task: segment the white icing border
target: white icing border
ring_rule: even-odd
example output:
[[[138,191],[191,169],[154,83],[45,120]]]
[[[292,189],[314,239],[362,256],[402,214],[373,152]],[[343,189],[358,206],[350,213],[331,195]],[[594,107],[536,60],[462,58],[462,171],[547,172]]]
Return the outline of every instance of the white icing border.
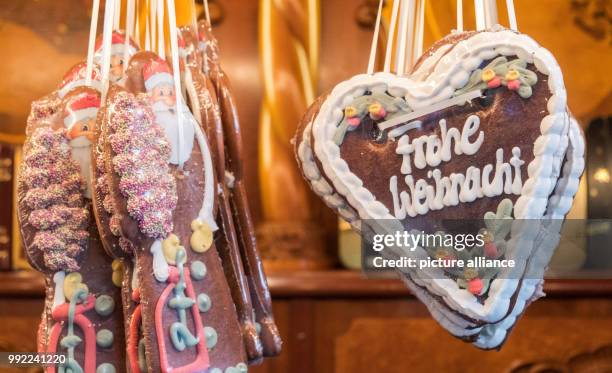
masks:
[[[423,81],[416,81],[410,78],[403,78],[390,74],[359,75],[336,86],[313,121],[312,132],[315,139],[314,150],[334,188],[357,210],[362,219],[394,219],[387,208],[373,197],[371,192],[364,188],[361,180],[351,172],[347,164],[340,156],[339,148],[332,140],[337,125],[343,117],[342,107],[368,90],[375,92],[388,92],[394,95],[402,95],[413,109],[417,109],[452,97],[455,90],[464,86],[469,78],[469,73],[484,60],[500,55],[516,55],[535,65],[540,72],[549,75],[548,83],[552,94],[547,106],[550,114],[542,120],[541,135],[534,144],[534,159],[528,166],[528,178],[525,182],[521,195],[515,205],[515,217],[519,219],[535,219],[544,216],[548,198],[557,181],[554,170],[559,168],[554,153],[561,143],[566,120],[566,96],[561,72],[552,55],[529,37],[508,30],[494,32],[482,32],[460,42],[440,60],[433,72]],[[450,279],[430,280],[427,288],[434,293],[443,296],[452,308],[463,312],[470,317],[487,322],[496,322],[508,312],[509,300],[518,286],[518,280],[495,281],[491,282],[492,299],[497,300],[481,306],[470,293],[461,289]],[[530,254],[532,246],[529,237],[522,235],[521,239],[516,239],[514,245]],[[529,255],[525,255],[519,268],[523,268]],[[531,239],[538,231],[532,230]]]

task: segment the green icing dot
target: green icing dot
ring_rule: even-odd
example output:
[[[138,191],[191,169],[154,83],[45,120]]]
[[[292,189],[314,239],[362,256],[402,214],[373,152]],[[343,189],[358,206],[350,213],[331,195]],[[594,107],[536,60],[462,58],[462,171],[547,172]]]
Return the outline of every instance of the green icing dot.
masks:
[[[206,340],[206,344],[208,349],[212,349],[217,343],[217,339],[218,339],[217,333],[214,328],[210,327],[204,327],[204,332]]]
[[[197,300],[198,307],[201,313],[202,312],[207,312],[211,307],[211,300],[209,296],[206,294],[202,293],[198,295]]]
[[[116,373],[116,369],[115,368],[112,364],[108,363],[103,363],[98,366],[96,370],[96,373]]]
[[[201,261],[197,260],[191,263],[190,269],[191,277],[195,280],[202,280],[205,276],[207,272],[207,270],[205,264]]]
[[[100,347],[106,348],[111,346],[113,342],[113,334],[110,330],[106,329],[102,329],[97,332],[96,339],[97,345]]]
[[[212,373],[223,373],[223,371],[219,368],[214,368],[209,372]]]
[[[248,367],[247,364],[243,363],[238,363],[236,366],[240,373],[246,373],[248,371]]]
[[[95,304],[95,310],[99,315],[104,316],[108,316],[114,311],[115,303],[112,297],[108,295],[101,295],[96,299]]]
[[[238,368],[234,367],[228,367],[227,369],[226,367],[225,373],[240,373],[240,370]]]

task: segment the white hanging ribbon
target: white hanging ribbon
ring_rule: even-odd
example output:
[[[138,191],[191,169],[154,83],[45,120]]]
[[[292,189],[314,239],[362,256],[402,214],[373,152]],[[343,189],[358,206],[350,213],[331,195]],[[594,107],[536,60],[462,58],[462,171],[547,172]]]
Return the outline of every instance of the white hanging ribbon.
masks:
[[[106,1],[104,19],[103,37],[102,46],[102,63],[101,61],[102,69],[102,83],[101,102],[104,104],[109,85],[110,61],[111,53],[113,18],[115,14],[115,9],[116,1]]]
[[[99,0],[94,0],[92,9],[88,47],[87,59],[86,66],[86,86],[91,86],[92,84],[93,61],[96,35],[97,33],[97,27],[99,11]]]
[[[209,26],[212,27],[210,15],[209,5],[208,0],[203,0],[205,13],[206,20]]]
[[[398,37],[396,50],[396,54],[395,75],[403,75],[404,71],[405,58],[406,54],[406,42],[408,23],[409,4],[410,0],[401,0],[399,22]]]
[[[149,4],[150,8],[149,10],[150,22],[149,20],[150,26],[149,25],[150,35],[150,40],[151,46],[150,44],[151,51],[156,51],[158,44],[156,43],[157,31],[157,18],[156,14],[157,10],[157,0],[149,0]]]
[[[141,10],[140,4],[140,0],[136,0],[135,7],[135,17],[134,15],[135,20],[134,31],[134,38],[139,47],[143,44],[141,44],[140,33],[140,8]]]
[[[400,0],[394,0],[393,5],[389,31],[386,50],[385,55],[384,68],[384,72],[388,73],[390,72],[391,60],[393,48],[393,43],[395,39],[395,31],[397,20]]]
[[[373,74],[377,48],[379,36],[380,23],[383,5],[383,0],[380,0],[378,10],[373,38],[371,46],[369,61],[367,70],[367,74]]]
[[[412,67],[414,61],[413,56],[413,51],[415,40],[415,20],[416,16],[415,5],[415,0],[408,0],[407,24],[406,31],[406,54],[404,60],[404,64],[403,69],[401,74],[405,75],[407,71]]]
[[[484,0],[485,18],[485,25],[488,30],[498,23],[497,9],[496,0]]]
[[[178,124],[178,141],[177,152],[179,163],[179,168],[182,169],[183,165],[182,147],[184,139],[184,128],[183,107],[184,107],[181,87],[180,82],[180,67],[179,60],[178,37],[176,22],[176,17],[174,5],[174,0],[167,0],[171,49],[171,54],[176,102],[175,100]]]
[[[514,1],[512,0],[506,0],[507,11],[508,15],[510,28],[515,31],[518,31],[517,25],[516,12],[515,14]]]
[[[158,46],[158,54],[162,60],[166,60],[165,51],[165,40],[164,17],[164,0],[157,0],[157,16]]]
[[[484,5],[483,0],[474,0],[475,6],[475,14],[477,30],[479,31],[485,29],[486,25],[485,26]]]
[[[425,0],[418,0],[417,14],[416,25],[415,38],[415,42],[413,54],[413,62],[408,66],[412,67],[413,65],[423,53],[424,28],[424,26]]]
[[[456,28],[458,32],[463,32],[463,0],[457,0],[457,13]]]
[[[134,27],[134,20],[135,12],[134,5],[134,0],[127,0],[127,5],[125,35],[124,49],[123,58],[123,72],[127,71],[129,53],[129,49],[132,47],[130,42],[131,40],[131,34]]]
[[[115,0],[116,4],[115,4],[113,20],[113,30],[119,30],[120,28],[121,5],[121,0]]]
[[[482,96],[482,90],[475,90],[470,92],[427,106],[406,114],[397,116],[378,124],[378,128],[382,131],[400,124],[409,122],[413,120],[449,107],[457,105],[463,105],[478,97]]]

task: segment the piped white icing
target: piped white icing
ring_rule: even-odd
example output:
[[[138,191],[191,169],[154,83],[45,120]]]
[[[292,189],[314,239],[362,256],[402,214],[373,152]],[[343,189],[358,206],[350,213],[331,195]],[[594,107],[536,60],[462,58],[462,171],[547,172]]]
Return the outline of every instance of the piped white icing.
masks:
[[[430,105],[450,97],[464,82],[450,79],[457,74],[465,75],[466,66],[472,68],[499,52],[505,55],[515,54],[529,62],[534,62],[539,71],[549,75],[549,86],[553,94],[547,108],[552,116],[565,110],[566,96],[560,71],[552,55],[539,46],[529,37],[509,31],[480,33],[460,42],[438,62],[433,72],[422,81],[410,78],[399,78],[391,74],[379,73],[372,76],[360,75],[335,87],[312,124],[312,130],[315,141],[315,152],[323,167],[325,174],[332,182],[335,190],[344,196],[351,206],[359,212],[360,218],[377,219],[394,219],[388,209],[369,192],[358,177],[350,172],[348,165],[340,157],[339,147],[331,140],[336,125],[342,117],[342,110],[336,108],[350,96],[357,97],[371,86],[386,85],[390,94],[403,94],[409,105],[414,109]],[[543,124],[540,138],[534,147],[535,158],[528,166],[528,176],[515,207],[515,218],[539,218],[545,213],[548,197],[556,181],[555,168],[559,168],[560,158],[551,154],[561,146],[564,120],[556,124],[552,123]],[[518,285],[518,280],[493,281],[490,289],[496,301],[484,305],[476,304],[474,296],[462,289],[450,280],[430,280],[427,289],[441,296],[452,308],[464,311],[470,316],[489,322],[495,322],[507,312],[510,300]],[[532,247],[528,237],[533,237],[538,231],[523,232],[521,239],[515,239],[514,245],[528,255],[522,255],[517,266],[523,269]]]
[[[161,282],[165,282],[169,275],[169,266],[166,260],[162,250],[162,240],[157,239],[152,245],[150,250],[153,256],[153,261],[152,266],[154,275],[157,281]]]
[[[64,286],[65,272],[63,271],[57,271],[53,276],[53,281],[55,285],[54,287],[53,308],[54,309],[60,305],[65,303],[65,297],[63,287]]]

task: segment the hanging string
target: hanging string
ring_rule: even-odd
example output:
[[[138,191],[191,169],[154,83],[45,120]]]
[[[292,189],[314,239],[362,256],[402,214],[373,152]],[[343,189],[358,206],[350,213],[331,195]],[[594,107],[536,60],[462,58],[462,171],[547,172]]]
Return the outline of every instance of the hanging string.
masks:
[[[463,32],[463,1],[461,0],[457,0],[457,13],[456,28],[458,32]]]
[[[395,75],[402,75],[404,70],[405,59],[406,51],[406,34],[408,19],[408,6],[409,0],[402,0],[400,6],[399,24],[397,45],[396,50],[396,54]]]
[[[415,42],[413,54],[413,63],[409,64],[410,68],[418,59],[422,55],[423,51],[424,30],[425,0],[418,0],[415,37]]]
[[[373,38],[371,46],[369,61],[367,70],[367,74],[373,74],[377,48],[379,36],[380,24],[383,5],[383,0],[380,0],[378,10]]]
[[[475,14],[477,30],[480,31],[480,30],[484,30],[486,26],[485,24],[484,9],[484,5],[483,0],[474,0],[475,6]]]
[[[116,1],[106,1],[105,8],[103,33],[102,50],[102,83],[101,102],[104,103],[105,101],[109,83],[111,48],[112,37],[113,17],[115,14],[115,9]]]
[[[183,168],[182,154],[183,140],[184,125],[183,114],[183,97],[181,93],[180,76],[179,51],[178,48],[178,36],[176,22],[176,14],[174,6],[174,0],[167,0],[170,37],[171,50],[171,54],[176,101],[175,101],[178,123],[178,147],[177,152],[179,163],[179,169]]]
[[[208,0],[203,0],[204,5],[205,17],[207,22],[210,27],[212,27],[209,7]]]
[[[129,49],[132,47],[130,42],[131,40],[131,35],[134,25],[134,16],[135,12],[134,5],[134,0],[127,0],[126,24],[125,31],[125,36],[123,56],[123,73],[127,70],[128,63]]]
[[[498,23],[497,11],[496,0],[484,0],[485,18],[485,25],[488,30]]]
[[[158,50],[157,52],[160,58],[166,60],[165,51],[165,40],[164,17],[164,0],[157,0],[157,16],[158,46]]]
[[[113,30],[119,30],[120,28],[121,5],[121,0],[115,0],[116,2],[115,6],[114,13]]]
[[[514,5],[514,1],[512,0],[506,0],[507,11],[508,15],[510,28],[515,31],[518,31],[517,22]]]
[[[156,14],[157,10],[157,0],[149,0],[150,9],[149,10],[150,22],[149,20],[150,26],[149,25],[150,33],[150,40],[151,46],[150,50],[155,52],[158,45],[156,42],[157,32]]]
[[[191,4],[190,11],[191,9],[191,19],[192,27],[196,36],[196,40],[199,40],[199,32],[197,22],[197,15],[196,13],[197,11],[195,3],[195,0],[192,0],[190,4]]]
[[[139,47],[143,44],[141,44],[140,31],[140,15],[141,11],[140,0],[136,0],[135,7],[136,12],[135,13],[135,20],[134,37]]]
[[[388,36],[387,45],[385,54],[384,69],[383,71],[389,73],[390,69],[392,53],[393,42],[395,38],[395,30],[396,26],[400,0],[394,0],[393,5],[390,24],[390,28]]]
[[[92,86],[93,59],[95,46],[95,42],[97,31],[97,27],[99,11],[99,0],[94,0],[92,9],[88,47],[87,59],[86,66],[86,86]]]
[[[407,16],[407,23],[405,31],[405,39],[406,47],[404,60],[404,64],[401,70],[401,75],[405,74],[407,69],[411,67],[413,63],[413,54],[415,30],[415,0],[408,0],[407,7],[408,5]]]

